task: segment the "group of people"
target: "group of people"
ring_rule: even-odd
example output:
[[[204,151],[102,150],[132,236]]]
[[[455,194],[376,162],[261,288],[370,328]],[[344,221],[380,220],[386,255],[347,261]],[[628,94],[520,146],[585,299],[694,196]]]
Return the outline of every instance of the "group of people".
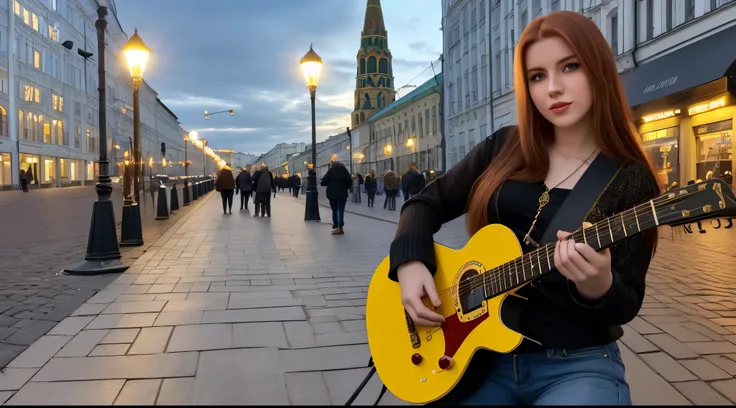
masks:
[[[276,187],[279,191],[283,191],[288,188],[290,194],[297,198],[298,198],[299,192],[302,186],[302,182],[301,177],[297,174],[293,174],[287,178],[281,177],[276,177],[275,182]]]
[[[267,217],[271,217],[271,193],[276,193],[277,184],[272,174],[266,165],[262,165],[260,170],[256,171],[251,175],[247,168],[241,168],[237,177],[234,177],[231,166],[227,164],[219,171],[215,184],[216,190],[220,192],[222,200],[223,214],[232,214],[232,204],[234,195],[240,194],[241,198],[240,203],[240,211],[248,211],[248,205],[251,195],[254,195],[255,212],[255,216]]]

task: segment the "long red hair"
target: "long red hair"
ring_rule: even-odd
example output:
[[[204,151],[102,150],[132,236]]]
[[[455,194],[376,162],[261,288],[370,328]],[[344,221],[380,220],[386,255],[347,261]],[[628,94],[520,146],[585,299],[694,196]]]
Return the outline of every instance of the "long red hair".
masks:
[[[518,122],[518,135],[508,135],[505,143],[498,156],[475,182],[468,201],[466,224],[467,231],[472,235],[488,223],[488,202],[505,179],[534,182],[545,180],[549,167],[549,159],[546,147],[554,142],[554,127],[535,107],[529,93],[524,56],[528,47],[536,41],[552,37],[559,37],[568,44],[578,58],[587,75],[592,91],[593,102],[591,112],[595,136],[602,154],[619,160],[646,163],[651,169],[651,163],[641,147],[637,133],[633,126],[629,109],[611,49],[596,24],[579,12],[559,11],[535,19],[524,29],[515,50],[514,81],[516,95]]]

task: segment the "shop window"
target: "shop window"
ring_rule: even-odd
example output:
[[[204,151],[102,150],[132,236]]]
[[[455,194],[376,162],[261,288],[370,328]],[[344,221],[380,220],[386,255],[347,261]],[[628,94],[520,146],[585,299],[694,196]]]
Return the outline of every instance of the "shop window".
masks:
[[[33,155],[24,154],[20,154],[20,170],[24,172],[25,178],[29,181],[29,185],[39,185],[39,156]]]
[[[5,108],[1,106],[0,107],[0,135],[6,136],[10,135],[8,133],[7,112]]]
[[[56,180],[56,172],[55,159],[52,157],[43,157],[43,184],[49,184],[47,183],[55,184]]]
[[[665,190],[675,182],[679,182],[679,150],[678,146],[679,138],[679,127],[672,127],[642,134],[643,148],[655,168],[655,176],[661,191]]]
[[[12,164],[11,157],[9,153],[0,153],[0,186],[11,186],[14,184],[12,178],[12,170],[11,166]]]
[[[697,154],[696,175],[698,179],[705,180],[709,178],[728,178],[727,182],[732,183],[732,176],[728,177],[725,174],[731,174],[733,170],[732,165],[733,156],[732,139],[733,132],[732,125],[732,119],[720,122],[712,123],[694,128],[694,133],[696,137]]]

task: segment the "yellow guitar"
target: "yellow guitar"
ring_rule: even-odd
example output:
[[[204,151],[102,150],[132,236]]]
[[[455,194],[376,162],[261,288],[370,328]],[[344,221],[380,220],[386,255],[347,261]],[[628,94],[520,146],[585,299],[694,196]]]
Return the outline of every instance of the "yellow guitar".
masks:
[[[548,244],[522,256],[521,246],[512,230],[494,223],[478,231],[460,251],[435,243],[436,268],[435,283],[442,305],[434,310],[446,318],[441,327],[422,327],[414,325],[402,305],[399,284],[388,279],[389,257],[385,258],[375,271],[368,290],[366,308],[366,322],[369,347],[377,373],[384,384],[396,397],[411,403],[426,403],[435,401],[446,395],[457,385],[476,351],[484,349],[500,353],[510,353],[521,344],[523,336],[507,327],[502,320],[501,309],[503,302],[523,285],[554,269],[554,244]],[[704,219],[736,215],[736,198],[727,183],[714,179],[667,192],[655,199],[577,231],[571,237],[578,242],[586,242],[598,251],[624,238],[661,225],[680,225]],[[424,299],[424,304],[433,309],[429,299]]]

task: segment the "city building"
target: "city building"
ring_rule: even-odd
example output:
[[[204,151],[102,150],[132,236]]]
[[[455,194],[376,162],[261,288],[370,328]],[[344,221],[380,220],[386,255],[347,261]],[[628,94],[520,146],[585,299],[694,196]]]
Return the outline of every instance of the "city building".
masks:
[[[388,36],[383,17],[380,0],[367,0],[367,4],[363,29],[361,33],[361,45],[357,54],[356,86],[354,97],[354,110],[351,115],[351,123],[353,128],[364,122],[374,113],[395,100],[394,80],[392,65],[392,57],[388,44]]]
[[[99,111],[97,38],[95,25],[98,4],[96,0],[5,0],[0,7],[0,119],[0,189],[17,188],[21,168],[31,177],[30,188],[93,184],[98,174],[99,146]],[[128,38],[120,26],[114,0],[105,0],[108,9],[106,37],[106,96],[109,173],[113,176],[122,175],[125,151],[129,151],[133,135],[132,80],[122,49]],[[142,155],[149,173],[184,174],[184,136],[188,133],[181,128],[175,115],[162,103],[153,89],[144,80],[140,89]],[[201,156],[189,154],[190,169],[203,166]],[[166,157],[161,154],[162,142],[166,148]],[[9,55],[15,60],[15,64],[9,64]],[[189,153],[196,149],[189,144]]]
[[[736,39],[736,2],[732,0],[596,0],[589,2],[580,0],[443,0],[444,68],[446,153],[449,168],[460,160],[476,143],[496,129],[517,122],[512,78],[513,53],[520,34],[531,19],[559,10],[569,10],[583,13],[595,22],[608,40],[618,65],[637,127],[650,158],[656,165],[661,188],[707,177],[708,172],[728,179],[733,167],[732,141],[734,113],[734,54],[731,46]]]
[[[253,168],[259,169],[261,164],[266,164],[270,170],[276,174],[281,174],[288,173],[288,169],[286,167],[286,163],[289,156],[295,153],[301,152],[307,149],[307,145],[303,142],[295,143],[287,143],[283,142],[275,145],[272,149],[258,157],[252,163]]]
[[[378,175],[391,168],[401,174],[408,170],[411,163],[416,163],[420,170],[442,170],[442,154],[441,106],[442,72],[427,81],[408,94],[392,103],[371,116],[368,120],[371,126],[372,142],[372,150],[356,152],[367,155],[374,152],[373,161],[365,164],[364,173],[370,166]]]

